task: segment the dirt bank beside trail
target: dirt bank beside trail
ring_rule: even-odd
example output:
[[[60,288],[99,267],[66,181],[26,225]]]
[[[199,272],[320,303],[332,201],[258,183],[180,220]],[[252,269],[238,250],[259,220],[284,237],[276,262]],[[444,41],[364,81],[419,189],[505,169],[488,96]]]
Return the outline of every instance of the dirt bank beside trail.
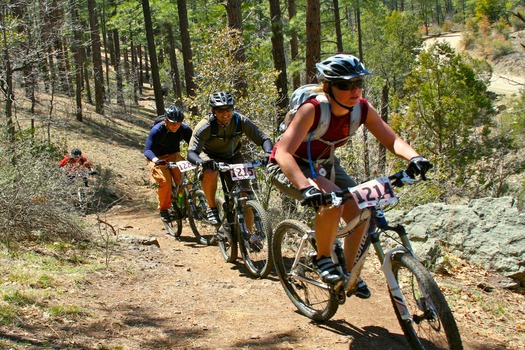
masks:
[[[492,64],[494,72],[491,78],[488,90],[498,94],[507,95],[518,94],[520,90],[525,88],[525,52],[520,45],[519,33],[511,37],[511,42],[516,46],[516,52],[510,55],[504,56],[495,60]],[[435,37],[431,37],[425,40],[425,45],[430,45],[437,41],[445,42],[449,43],[451,47],[458,51],[463,51],[461,43],[462,37],[462,33],[450,33]]]

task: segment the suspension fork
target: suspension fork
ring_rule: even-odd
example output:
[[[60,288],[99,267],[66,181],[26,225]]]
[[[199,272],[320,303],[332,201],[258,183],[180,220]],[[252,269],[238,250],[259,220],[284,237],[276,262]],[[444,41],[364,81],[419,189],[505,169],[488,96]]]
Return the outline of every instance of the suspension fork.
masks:
[[[253,191],[243,191],[240,186],[236,186],[232,191],[232,197],[235,202],[236,212],[238,222],[239,226],[239,233],[242,234],[242,239],[248,239],[248,228],[246,223],[246,219],[243,211],[245,203],[249,200],[253,198]],[[244,193],[246,193],[246,196],[240,196]],[[257,219],[254,217],[254,222]]]
[[[398,225],[397,227],[393,227],[385,226],[385,229],[389,229],[398,233],[403,245],[390,250],[385,253],[381,245],[380,238],[381,231],[372,232],[371,236],[372,244],[374,247],[377,256],[381,264],[381,269],[385,276],[389,290],[396,308],[397,308],[402,319],[413,323],[413,321],[398,283],[393,272],[392,265],[393,255],[399,252],[411,254],[411,255],[415,256],[411,249],[410,243],[405,230],[402,226]]]
[[[293,271],[296,269],[300,262],[300,260],[303,256],[302,252],[305,248],[308,241],[314,240],[315,233],[312,229],[307,232],[301,237],[301,241],[298,249],[297,250],[292,266],[290,270]],[[315,242],[312,245],[317,249]]]

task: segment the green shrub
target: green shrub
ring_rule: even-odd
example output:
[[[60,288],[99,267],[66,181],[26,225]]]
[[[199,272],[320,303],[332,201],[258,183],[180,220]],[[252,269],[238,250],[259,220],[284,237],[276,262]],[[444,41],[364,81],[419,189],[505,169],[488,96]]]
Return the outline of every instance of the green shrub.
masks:
[[[510,12],[512,13],[509,18],[511,26],[513,27],[515,31],[520,31],[525,29],[525,22],[523,21],[515,15],[513,14],[518,14],[518,13],[525,17],[525,8],[524,6],[520,6]]]
[[[515,50],[512,44],[508,41],[501,37],[497,38],[494,38],[496,39],[490,41],[489,46],[487,49],[488,50],[488,54],[491,59],[496,59],[503,56],[513,53]]]
[[[71,190],[67,185],[67,179],[57,164],[60,156],[53,147],[39,142],[20,132],[14,144],[4,138],[0,138],[0,241],[8,247],[26,241],[48,241],[57,239],[80,240],[85,239],[85,233],[79,224],[79,220],[70,202]]]

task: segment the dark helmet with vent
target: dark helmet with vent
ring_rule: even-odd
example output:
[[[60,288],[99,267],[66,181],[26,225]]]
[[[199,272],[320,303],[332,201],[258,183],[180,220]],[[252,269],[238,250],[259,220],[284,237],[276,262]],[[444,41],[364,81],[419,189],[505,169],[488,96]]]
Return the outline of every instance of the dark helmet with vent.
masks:
[[[234,106],[235,104],[235,100],[233,96],[228,92],[216,92],[211,95],[209,100],[209,104],[212,108],[226,106]]]
[[[184,115],[182,111],[177,107],[175,106],[171,106],[167,108],[165,113],[164,116],[168,121],[173,122],[181,123],[184,119]]]
[[[81,150],[77,148],[75,148],[71,150],[71,155],[74,156],[81,156],[82,154]]]
[[[317,78],[319,82],[326,82],[342,80],[350,80],[372,74],[372,73],[368,71],[360,60],[356,56],[345,54],[337,54],[326,59],[321,62],[316,64],[317,70]]]

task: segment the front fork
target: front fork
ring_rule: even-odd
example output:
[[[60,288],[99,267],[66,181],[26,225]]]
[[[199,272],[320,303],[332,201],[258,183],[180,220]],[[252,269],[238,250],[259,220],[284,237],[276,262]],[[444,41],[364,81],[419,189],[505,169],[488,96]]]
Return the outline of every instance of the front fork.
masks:
[[[396,227],[391,227],[387,226],[383,228],[397,232],[402,242],[402,246],[394,248],[385,253],[379,241],[380,232],[374,232],[370,234],[373,245],[377,256],[381,264],[381,269],[385,275],[390,293],[391,294],[396,308],[397,308],[402,319],[413,323],[413,319],[408,309],[404,298],[396,278],[393,272],[392,265],[393,255],[398,252],[407,253],[415,256],[412,251],[410,243],[403,227],[399,225]]]

